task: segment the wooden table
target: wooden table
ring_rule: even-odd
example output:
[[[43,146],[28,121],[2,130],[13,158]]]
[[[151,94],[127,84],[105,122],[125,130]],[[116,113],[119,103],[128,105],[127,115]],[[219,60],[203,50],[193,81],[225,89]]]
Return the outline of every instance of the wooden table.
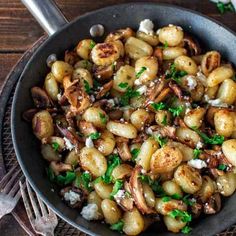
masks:
[[[0,0],[0,89],[3,84],[7,74],[8,74],[13,66],[26,50],[30,48],[33,43],[41,36],[45,33],[44,32],[33,18],[28,12],[19,0]],[[151,2],[159,2],[170,3],[195,10],[212,17],[220,21],[227,26],[236,32],[236,14],[231,13],[227,13],[221,16],[213,3],[211,3],[207,0],[166,0],[160,1],[156,0]],[[95,0],[96,1],[88,0],[56,0],[61,10],[69,20],[73,19],[77,16],[92,10],[114,4],[128,2],[127,0],[105,0],[101,1]],[[0,236],[11,236],[16,235],[21,236],[26,234],[20,227],[10,214],[0,221]]]

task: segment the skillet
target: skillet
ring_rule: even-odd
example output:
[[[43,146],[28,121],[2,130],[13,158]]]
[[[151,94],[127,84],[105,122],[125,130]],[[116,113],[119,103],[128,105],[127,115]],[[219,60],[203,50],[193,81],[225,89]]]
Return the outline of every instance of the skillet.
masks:
[[[66,20],[55,5],[51,0],[22,0],[30,10],[50,36],[46,42],[41,45],[26,66],[17,85],[12,107],[12,112],[11,123],[14,146],[17,156],[18,161],[26,177],[34,189],[44,201],[48,205],[62,218],[69,223],[80,230],[92,235],[107,235],[111,236],[120,234],[110,230],[104,224],[87,221],[81,217],[77,210],[71,209],[64,204],[57,193],[57,189],[47,178],[45,172],[45,163],[40,154],[39,144],[33,134],[31,126],[22,120],[22,113],[33,106],[32,100],[30,94],[30,88],[43,82],[48,70],[46,63],[46,59],[50,54],[55,53],[58,58],[62,57],[65,50],[72,48],[82,39],[91,37],[89,31],[91,26],[98,23],[104,25],[105,29],[105,34],[119,28],[130,27],[134,29],[138,27],[140,21],[146,18],[151,19],[155,25],[159,27],[170,24],[180,25],[183,29],[202,41],[200,42],[205,48],[219,50],[224,57],[233,62],[236,61],[236,50],[231,50],[236,48],[236,34],[231,31],[219,23],[195,12],[171,5],[148,3],[131,3],[112,6],[97,10],[81,16],[68,24]],[[200,236],[209,236],[220,232],[231,225],[236,222],[236,194],[224,201],[223,208],[218,214],[200,219],[193,227],[191,235]],[[173,234],[165,232],[159,223],[153,226],[141,235],[162,235],[168,236]],[[102,38],[94,38],[98,42]],[[55,191],[51,190],[55,187]]]

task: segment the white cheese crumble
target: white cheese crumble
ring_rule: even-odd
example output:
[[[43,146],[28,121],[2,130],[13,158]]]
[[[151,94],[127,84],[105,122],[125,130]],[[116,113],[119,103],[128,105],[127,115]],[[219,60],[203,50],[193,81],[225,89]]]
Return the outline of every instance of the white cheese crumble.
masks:
[[[69,203],[72,205],[73,205],[79,201],[81,200],[80,197],[80,195],[79,194],[74,192],[75,191],[70,190],[64,194],[64,197],[65,201],[71,202]]]
[[[142,86],[136,90],[140,93],[140,95],[145,94],[147,90],[147,87],[148,86],[144,85]]]
[[[196,145],[197,150],[198,149],[201,149],[203,147],[203,143],[200,141],[198,141]]]
[[[190,90],[196,89],[195,88],[197,85],[197,83],[194,76],[190,75],[186,77],[187,82],[187,86],[189,87]]]
[[[205,161],[198,159],[193,159],[189,161],[188,160],[188,165],[197,169],[201,169],[207,167],[207,163],[206,165]]]
[[[57,94],[57,98],[59,102],[60,101],[62,97],[62,95],[61,94]]]
[[[227,104],[222,102],[220,98],[212,100],[207,100],[209,101],[205,100],[210,104],[211,105],[215,107],[228,107],[228,105]],[[205,98],[206,99],[206,95]]]
[[[139,31],[143,32],[147,34],[153,34],[154,32],[153,30],[154,26],[153,22],[149,19],[144,19],[144,20],[140,22]]]
[[[89,205],[83,207],[81,213],[82,217],[86,219],[87,220],[98,220],[100,216],[99,212],[98,211],[98,207],[95,203],[92,203],[88,204]]]
[[[70,140],[65,137],[62,139],[64,139],[66,148],[71,151],[75,146],[70,142]]]
[[[151,135],[153,134],[153,132],[151,128],[149,127],[145,129],[146,134]]]
[[[90,98],[91,102],[94,102],[95,100],[95,99],[94,95],[91,95]]]
[[[90,148],[95,146],[94,145],[94,144],[91,138],[92,137],[87,137],[89,138],[86,138],[85,142],[85,146]]]
[[[200,71],[198,72],[197,73],[196,77],[204,86],[208,86],[207,85],[206,79],[207,80],[205,75]]]
[[[137,86],[142,84],[140,80],[138,79],[137,78],[134,82],[135,86],[136,84]]]
[[[114,198],[117,200],[121,200],[119,199],[125,198],[125,192],[127,191],[123,190],[118,190],[118,191],[114,196]]]
[[[110,106],[112,107],[116,106],[115,105],[114,99],[108,99],[107,101]]]

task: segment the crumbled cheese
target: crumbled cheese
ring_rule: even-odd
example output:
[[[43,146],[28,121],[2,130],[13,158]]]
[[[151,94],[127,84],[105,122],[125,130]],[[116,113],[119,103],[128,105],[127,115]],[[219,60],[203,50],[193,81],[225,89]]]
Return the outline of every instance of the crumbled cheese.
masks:
[[[192,110],[190,108],[186,108],[185,113],[186,114],[187,114]]]
[[[101,78],[101,75],[97,75],[97,78]]]
[[[167,25],[170,27],[171,27],[175,26],[172,24]]]
[[[203,143],[200,141],[198,141],[196,145],[197,150],[198,149],[201,149],[203,147]]]
[[[200,71],[198,72],[197,73],[196,78],[205,86],[207,86],[207,81],[206,83],[207,80],[205,75]]]
[[[61,94],[57,94],[57,98],[59,102],[60,101],[62,97],[62,95]]]
[[[64,194],[64,198],[65,200],[66,201],[70,202],[70,205],[74,205],[76,203],[81,200],[80,197],[80,195],[79,194],[74,192],[75,191],[70,190]]]
[[[87,220],[98,220],[100,216],[100,213],[98,211],[98,207],[95,203],[92,203],[88,204],[89,205],[83,207],[81,213],[82,217],[86,219]]]
[[[118,191],[114,196],[115,199],[118,200],[124,198],[125,198],[125,192],[127,191],[123,190],[118,190]]]
[[[116,106],[115,105],[114,99],[108,99],[107,101],[110,106],[112,107]]]
[[[94,147],[93,141],[92,141],[91,137],[87,137],[89,138],[86,138],[85,143],[86,147],[90,147],[88,148]]]
[[[152,129],[149,127],[145,129],[146,134],[152,135],[153,133]]]
[[[71,151],[75,146],[70,142],[70,140],[65,137],[62,139],[64,139],[66,148]]]
[[[188,165],[197,169],[201,169],[207,167],[207,163],[206,165],[205,161],[198,159],[193,159],[189,161],[188,160]]]
[[[94,102],[95,100],[95,98],[92,94],[90,97],[91,102]]]
[[[123,122],[125,121],[124,118],[120,118],[120,121]]]
[[[217,107],[228,107],[228,104],[222,102],[220,98],[217,99],[211,100],[207,100],[209,101],[206,100],[210,105]],[[206,99],[206,97],[204,98]]]
[[[119,104],[119,100],[118,97],[116,97],[112,100],[114,100],[115,104]]]
[[[142,86],[135,91],[137,91],[141,94],[139,95],[145,94],[147,90],[147,86],[145,85]]]
[[[156,32],[157,35],[159,35],[159,34],[161,30],[162,29],[158,29]]]
[[[140,22],[139,31],[143,32],[147,34],[151,34],[155,33],[153,31],[154,26],[153,22],[149,19],[144,19],[144,20]]]
[[[177,29],[181,31],[183,31],[183,28],[179,26],[177,26]]]
[[[137,86],[142,84],[140,80],[138,79],[137,78],[134,82],[135,86],[136,84]]]
[[[113,150],[114,155],[115,154],[119,153],[118,152],[116,148]]]
[[[190,75],[186,77],[187,82],[187,86],[189,87],[190,90],[196,89],[195,88],[197,85],[197,83],[194,76]]]
[[[150,87],[154,86],[155,84],[152,80],[150,83]]]

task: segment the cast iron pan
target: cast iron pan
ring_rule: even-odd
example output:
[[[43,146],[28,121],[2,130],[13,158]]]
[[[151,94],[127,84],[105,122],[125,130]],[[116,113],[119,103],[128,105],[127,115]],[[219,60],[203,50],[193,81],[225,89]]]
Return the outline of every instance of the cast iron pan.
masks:
[[[172,24],[180,25],[186,31],[192,34],[200,40],[201,45],[208,49],[215,49],[220,51],[224,57],[233,62],[236,61],[236,35],[231,31],[219,23],[212,20],[195,12],[171,5],[148,3],[132,3],[112,6],[94,11],[80,17],[68,24],[52,3],[48,0],[35,1],[31,0],[23,0],[31,6],[31,12],[39,19],[41,24],[50,34],[54,33],[36,52],[24,70],[17,86],[14,98],[12,110],[12,118],[11,122],[14,145],[18,160],[25,175],[34,189],[47,204],[62,218],[75,227],[91,235],[107,235],[111,236],[120,234],[113,232],[104,224],[93,222],[89,222],[82,218],[77,210],[74,210],[66,206],[58,195],[56,190],[52,191],[53,186],[46,177],[45,170],[45,164],[40,154],[39,143],[33,135],[31,126],[22,120],[22,113],[33,106],[30,94],[30,88],[43,83],[45,76],[48,72],[46,62],[47,56],[55,52],[59,59],[66,49],[72,48],[82,39],[90,37],[89,33],[89,29],[92,25],[100,23],[105,26],[106,33],[121,28],[128,26],[137,30],[140,21],[146,18],[151,19],[154,23],[156,27]],[[229,226],[236,222],[236,194],[224,201],[222,210],[218,214],[201,219],[195,224],[191,235],[202,236],[208,236],[213,235],[222,231]],[[142,235],[173,235],[162,230],[158,222]],[[54,32],[64,24],[55,34]],[[52,17],[48,22],[48,17]]]

